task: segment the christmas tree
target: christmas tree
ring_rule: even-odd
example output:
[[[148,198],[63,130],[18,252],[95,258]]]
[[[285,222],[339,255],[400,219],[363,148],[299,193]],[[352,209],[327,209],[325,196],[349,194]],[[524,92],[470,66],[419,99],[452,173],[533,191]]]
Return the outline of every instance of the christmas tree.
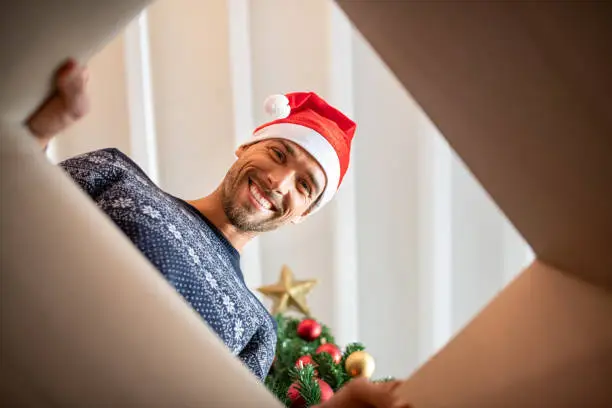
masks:
[[[265,382],[269,390],[287,407],[311,407],[327,400],[345,384],[355,378],[362,377],[371,378],[375,367],[374,359],[366,352],[363,343],[353,343],[346,345],[343,349],[336,344],[333,334],[327,326],[312,318],[306,302],[306,295],[316,284],[315,280],[295,281],[291,270],[284,266],[278,283],[259,288],[260,292],[273,299],[274,303],[272,311],[277,323],[278,338],[275,359]],[[285,313],[293,308],[302,315],[299,319]],[[392,378],[384,378],[377,381],[388,381]]]

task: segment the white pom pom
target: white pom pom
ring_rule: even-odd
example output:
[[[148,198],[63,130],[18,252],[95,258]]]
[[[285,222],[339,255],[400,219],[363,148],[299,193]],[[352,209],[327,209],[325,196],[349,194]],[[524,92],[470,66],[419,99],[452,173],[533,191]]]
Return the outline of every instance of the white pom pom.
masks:
[[[280,94],[270,96],[265,100],[264,105],[265,112],[269,115],[274,119],[280,119],[285,118],[290,115],[291,110],[288,98],[284,95]]]

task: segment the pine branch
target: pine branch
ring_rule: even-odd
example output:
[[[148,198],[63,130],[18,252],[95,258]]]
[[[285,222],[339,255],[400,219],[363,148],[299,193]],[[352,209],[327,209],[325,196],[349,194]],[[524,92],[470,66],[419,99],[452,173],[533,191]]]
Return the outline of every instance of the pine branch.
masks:
[[[297,370],[297,379],[299,392],[305,402],[307,407],[311,407],[320,403],[321,397],[321,392],[320,387],[314,375],[314,367],[309,364]]]
[[[326,343],[331,343],[335,344],[335,339],[330,330],[326,325],[322,325],[322,329],[320,337],[319,344],[320,345],[322,339],[324,339]]]
[[[335,393],[345,381],[344,376],[344,368],[339,364],[334,363],[332,357],[327,353],[320,353],[313,355],[313,360],[317,366],[317,372],[319,373],[319,377],[329,385]]]
[[[316,369],[318,373],[320,378],[331,386],[335,392],[338,381],[336,373],[337,369],[337,364],[334,363],[332,358],[329,353],[317,353],[312,356],[313,360],[316,365]]]
[[[292,318],[287,318],[285,321],[285,331],[288,335],[292,335],[297,338],[297,327],[299,323],[298,319]]]
[[[345,367],[346,363],[346,359],[353,353],[357,351],[361,351],[365,350],[365,348],[362,343],[354,342],[356,343],[351,343],[347,345],[344,352],[340,363],[343,368]]]
[[[281,383],[277,380],[270,376],[265,379],[265,384],[267,388],[285,407],[289,407],[291,402],[288,397],[287,392],[288,387],[286,387]]]
[[[299,357],[303,355],[308,353],[310,349],[301,338],[291,338],[287,337],[281,342],[277,345],[278,349],[277,352],[277,359],[280,365],[287,366],[293,366]]]
[[[350,354],[351,354],[356,351],[361,351],[365,350],[365,346],[362,343],[356,342],[352,343],[351,343],[346,346],[345,351],[343,355],[343,362],[342,360],[343,364]]]
[[[346,360],[353,352],[366,350],[362,343],[355,342],[347,345],[343,354],[340,365],[342,370],[338,374],[338,383],[337,387],[339,388],[343,386],[353,378],[346,372],[345,366],[346,368]]]

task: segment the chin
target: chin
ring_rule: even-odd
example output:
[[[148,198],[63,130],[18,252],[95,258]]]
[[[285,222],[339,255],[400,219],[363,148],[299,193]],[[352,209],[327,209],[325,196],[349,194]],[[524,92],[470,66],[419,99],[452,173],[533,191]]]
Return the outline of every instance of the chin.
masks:
[[[240,230],[246,232],[262,233],[276,230],[287,222],[275,217],[265,216],[250,206],[250,202],[235,201],[230,205],[225,208],[225,212],[231,224]]]

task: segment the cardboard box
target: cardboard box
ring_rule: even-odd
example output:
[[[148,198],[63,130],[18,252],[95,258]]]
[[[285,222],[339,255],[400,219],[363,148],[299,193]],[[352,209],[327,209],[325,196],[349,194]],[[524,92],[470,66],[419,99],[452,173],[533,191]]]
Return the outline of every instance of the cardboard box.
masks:
[[[471,171],[535,251],[538,258],[443,349],[411,377],[401,389],[415,404],[415,408],[596,407],[612,407],[612,93],[612,4],[608,2],[448,2],[336,0],[339,5],[433,121]]]

